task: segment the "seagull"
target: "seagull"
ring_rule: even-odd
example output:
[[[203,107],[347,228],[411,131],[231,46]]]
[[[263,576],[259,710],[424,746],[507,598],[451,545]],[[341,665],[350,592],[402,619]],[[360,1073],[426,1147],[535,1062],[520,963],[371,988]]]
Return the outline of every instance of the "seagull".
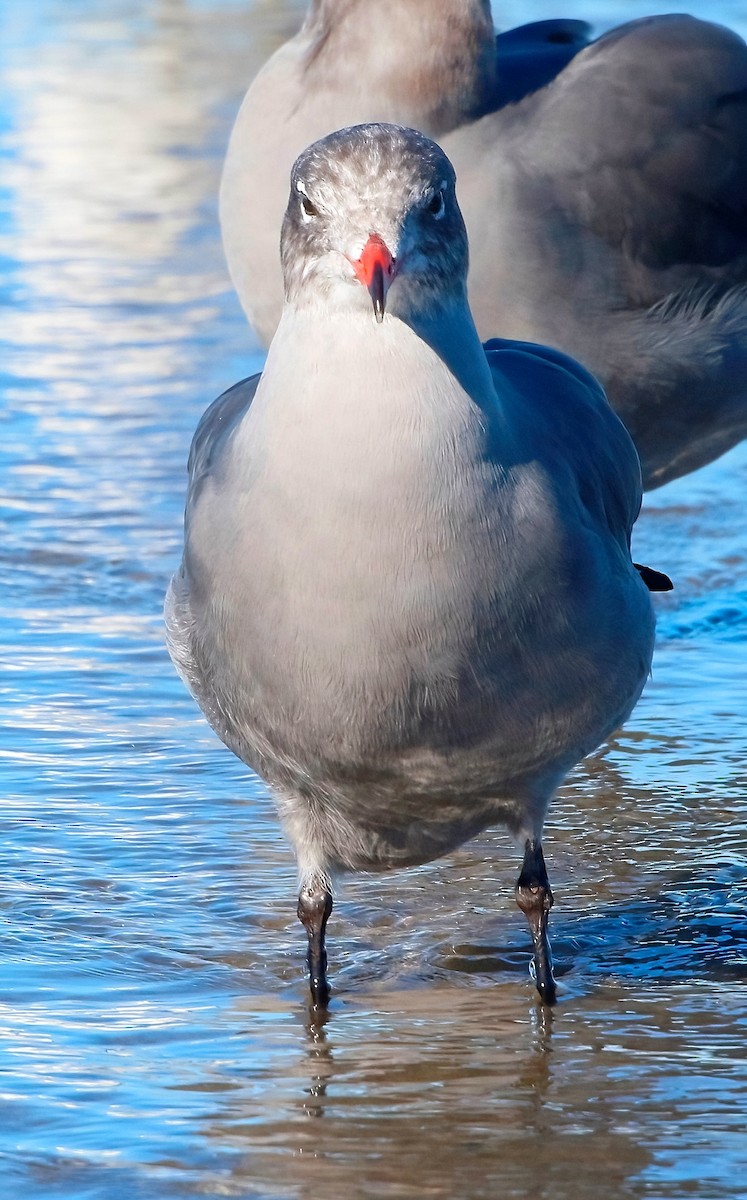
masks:
[[[324,1007],[329,998],[324,937],[335,880],[349,871],[377,872],[424,863],[449,852],[490,825],[506,826],[524,853],[515,895],[530,925],[537,990],[548,1005],[556,996],[547,928],[552,896],[540,841],[548,803],[567,771],[628,718],[650,671],[655,623],[648,589],[672,586],[664,575],[631,562],[629,537],[641,503],[640,467],[634,445],[591,374],[558,350],[506,339],[480,343],[467,298],[468,245],[450,160],[434,142],[415,130],[377,122],[332,133],[306,149],[295,163],[280,241],[286,303],[262,373],[232,387],[206,410],[191,444],[183,561],[168,590],[164,616],[171,658],[221,740],[268,783],[300,868],[298,915],[307,931],[311,1002]]]
[[[289,170],[304,146],[334,129],[374,119],[413,126],[439,141],[456,168],[472,253],[470,299],[478,330],[484,339],[500,329],[506,336],[548,344],[574,356],[599,378],[638,447],[645,488],[655,488],[716,458],[742,439],[747,429],[747,47],[740,37],[721,26],[679,14],[632,20],[585,46],[588,27],[570,22],[510,31],[496,42],[488,3],[480,0],[387,0],[368,6],[344,0],[313,0],[302,30],[271,57],[249,88],[231,135],[221,183],[220,212],[226,258],[237,293],[260,340],[267,345],[279,319],[283,296],[277,249]]]

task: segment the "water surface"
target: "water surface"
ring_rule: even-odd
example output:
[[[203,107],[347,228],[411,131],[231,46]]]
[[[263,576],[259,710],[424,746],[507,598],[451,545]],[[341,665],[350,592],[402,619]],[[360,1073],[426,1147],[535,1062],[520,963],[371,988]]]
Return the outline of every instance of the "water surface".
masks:
[[[3,519],[0,612],[3,791],[0,846],[0,1181],[5,1195],[36,1200],[373,1197],[638,1198],[740,1198],[747,1194],[747,893],[745,497],[747,450],[649,496],[636,535],[636,557],[672,574],[677,590],[660,598],[655,674],[628,728],[573,773],[550,814],[545,847],[557,901],[552,920],[562,1002],[552,1014],[538,1007],[527,973],[528,935],[512,899],[518,857],[504,833],[487,834],[441,862],[383,879],[352,879],[339,898],[329,934],[335,998],[325,1027],[308,1026],[293,863],[263,786],[215,740],[172,670],[162,644],[160,607],[167,580],[178,561],[187,446],[200,412],[215,395],[261,362],[225,276],[216,224],[216,184],[227,133],[247,79],[296,18],[301,4],[150,0],[4,0],[0,47],[0,258]],[[744,4],[700,5],[701,12],[747,29]],[[599,26],[652,9],[613,2],[596,7]],[[503,23],[548,14],[542,5],[511,4]],[[595,12],[574,2],[564,11],[586,17]]]

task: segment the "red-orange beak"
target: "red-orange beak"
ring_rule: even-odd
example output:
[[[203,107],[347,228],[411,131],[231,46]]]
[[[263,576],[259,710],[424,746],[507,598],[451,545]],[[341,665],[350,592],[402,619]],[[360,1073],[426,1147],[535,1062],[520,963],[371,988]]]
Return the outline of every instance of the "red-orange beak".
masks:
[[[367,288],[371,296],[375,315],[378,323],[383,321],[388,290],[396,271],[395,262],[386,244],[378,234],[370,234],[359,260],[351,260],[357,277]]]

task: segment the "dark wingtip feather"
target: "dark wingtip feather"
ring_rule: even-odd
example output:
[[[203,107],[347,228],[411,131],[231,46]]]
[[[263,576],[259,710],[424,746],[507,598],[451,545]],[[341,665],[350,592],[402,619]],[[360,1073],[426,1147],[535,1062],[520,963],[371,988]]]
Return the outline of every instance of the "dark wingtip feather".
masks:
[[[643,581],[651,592],[663,592],[673,590],[673,584],[670,578],[665,574],[643,565],[636,563],[632,563],[639,573]]]

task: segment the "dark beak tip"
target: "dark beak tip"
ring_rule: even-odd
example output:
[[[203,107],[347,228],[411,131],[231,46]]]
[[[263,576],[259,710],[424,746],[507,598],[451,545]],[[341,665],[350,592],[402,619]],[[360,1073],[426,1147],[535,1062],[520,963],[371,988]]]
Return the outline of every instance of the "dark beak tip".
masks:
[[[386,293],[384,273],[383,269],[380,263],[376,263],[374,267],[369,287],[369,292],[371,296],[376,320],[379,324],[383,322],[385,311],[385,303]]]

